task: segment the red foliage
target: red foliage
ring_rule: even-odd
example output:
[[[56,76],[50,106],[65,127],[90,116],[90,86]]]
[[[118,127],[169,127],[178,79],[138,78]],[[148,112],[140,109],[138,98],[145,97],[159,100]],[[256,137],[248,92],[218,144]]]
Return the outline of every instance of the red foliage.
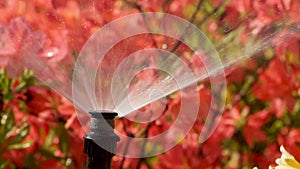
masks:
[[[117,120],[116,129],[122,133],[138,136],[139,132],[144,131],[143,135],[153,136],[168,130],[178,115],[182,101],[193,103],[195,94],[199,94],[200,102],[200,107],[195,124],[184,140],[171,150],[156,157],[143,159],[134,159],[126,158],[122,164],[123,157],[114,157],[113,168],[131,168],[148,168],[147,165],[152,165],[154,169],[181,168],[239,168],[243,166],[250,167],[254,164],[266,168],[279,156],[279,144],[284,145],[296,158],[300,160],[300,135],[299,126],[294,121],[299,119],[299,96],[300,90],[299,75],[300,71],[299,44],[300,3],[296,0],[233,0],[218,7],[223,1],[204,1],[194,19],[215,43],[230,35],[239,40],[241,45],[245,45],[253,39],[268,37],[275,46],[272,54],[262,52],[256,55],[264,55],[257,60],[253,59],[235,70],[227,70],[229,75],[227,79],[229,86],[227,90],[228,102],[227,109],[220,118],[220,123],[209,139],[201,145],[199,141],[199,136],[203,128],[211,104],[212,94],[206,81],[200,84],[197,92],[187,93],[181,92],[168,97],[166,110],[149,127],[148,124],[137,124],[128,120]],[[66,63],[73,62],[73,55],[78,52],[90,36],[102,26],[117,18],[131,13],[161,11],[177,15],[188,20],[196,6],[197,2],[193,0],[174,0],[170,1],[162,0],[112,1],[106,0],[102,1],[66,0],[25,1],[9,0],[0,2],[0,68],[7,67],[12,73],[21,71],[15,66],[21,63],[23,49],[29,49],[39,54],[41,60],[49,61],[54,75],[59,78],[61,74],[56,67]],[[12,107],[17,122],[27,117],[30,125],[30,131],[26,140],[33,140],[32,146],[23,150],[12,150],[4,154],[1,158],[9,159],[20,168],[24,167],[24,158],[33,153],[38,162],[37,168],[64,168],[63,163],[43,156],[39,151],[52,131],[62,125],[67,132],[67,142],[71,148],[66,154],[60,147],[61,138],[55,137],[48,146],[52,146],[56,148],[53,153],[55,157],[64,157],[72,159],[73,168],[80,168],[84,166],[85,157],[82,152],[83,146],[82,138],[85,133],[81,128],[72,104],[64,98],[41,86],[31,86],[23,93],[16,94],[11,102],[3,107]],[[103,70],[116,68],[121,61],[133,52],[146,48],[161,47],[165,42],[169,48],[175,41],[169,37],[146,35],[140,35],[123,40],[107,53],[106,58],[117,57],[113,59],[106,59],[101,66]],[[203,63],[194,55],[189,53],[187,46],[181,44],[176,52],[186,61],[192,61],[191,68],[202,67]],[[143,112],[160,111],[164,105],[159,102],[154,102],[150,111],[146,106]],[[147,70],[137,74],[137,78],[142,79],[154,76],[154,70]],[[19,100],[24,101],[25,110],[20,108]],[[241,35],[235,33],[240,27],[244,28]],[[123,34],[121,29],[111,34]],[[283,28],[281,34],[271,35]],[[102,76],[109,77],[104,70]],[[200,57],[208,57],[203,52]],[[153,60],[150,64],[159,64]],[[111,35],[106,34],[108,41]],[[266,63],[261,65],[261,60]],[[18,86],[18,81],[13,85]],[[149,130],[143,131],[148,126]]]
[[[248,121],[245,127],[245,139],[249,146],[252,147],[254,146],[254,141],[259,141],[263,142],[266,141],[266,135],[262,129],[263,126],[270,116],[268,111],[261,111],[263,112],[258,112],[254,114],[249,116]]]

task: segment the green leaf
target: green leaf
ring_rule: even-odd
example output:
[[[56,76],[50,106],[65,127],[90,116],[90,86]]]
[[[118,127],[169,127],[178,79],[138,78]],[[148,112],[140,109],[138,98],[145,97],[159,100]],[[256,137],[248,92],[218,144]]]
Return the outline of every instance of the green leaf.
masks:
[[[39,148],[38,151],[40,153],[44,156],[48,158],[54,159],[57,160],[61,160],[61,158],[55,156],[54,153],[56,150],[56,148],[52,146],[47,147]]]
[[[23,128],[25,126],[24,123],[26,122],[27,118],[24,119],[17,124],[16,125],[14,121],[14,126],[11,127],[11,129],[10,127],[8,131],[6,131],[5,136],[4,138],[7,139],[15,132],[15,130],[19,129],[22,130],[19,128]]]
[[[172,122],[172,117],[168,115],[167,117],[166,115],[166,121],[168,122]]]
[[[35,160],[33,155],[31,154],[27,156],[24,158],[24,167],[27,169],[36,169],[37,167],[36,160]]]
[[[51,128],[47,137],[45,140],[43,147],[44,146],[45,147],[49,147],[53,141],[54,137],[55,137],[55,133],[54,129]]]
[[[20,142],[28,135],[30,127],[28,124],[25,124],[20,130],[9,142],[9,144],[15,144]]]
[[[6,132],[10,130],[10,129],[14,127],[15,123],[14,113],[13,112],[9,112],[9,114],[8,112],[6,118],[2,118],[5,120],[4,121],[3,120],[4,124],[2,123],[2,119],[1,120],[1,124],[3,124],[5,127],[4,131]]]
[[[13,164],[9,161],[8,160],[4,161],[0,158],[0,169],[8,169],[6,168],[15,169],[16,168],[14,164]]]
[[[300,100],[297,100],[297,102],[295,104],[293,112],[291,116],[292,124],[292,126],[296,128],[300,128],[299,119],[300,121]]]
[[[26,88],[27,86],[28,85],[24,82],[21,82],[15,89],[14,88],[15,92],[20,92]]]
[[[207,13],[211,13],[214,9],[208,2],[204,2],[204,8]]]
[[[3,138],[1,139],[0,140],[1,145],[14,131],[16,129],[15,124],[14,114],[12,112],[8,112],[3,115],[2,116],[0,123],[1,124],[0,127],[0,138]]]
[[[33,70],[25,69],[22,76],[19,78],[19,81],[22,83],[24,83],[23,89],[35,84],[36,80],[35,82],[34,72],[32,71]]]
[[[64,126],[65,125],[60,124],[57,129],[57,132],[59,133],[57,133],[59,137],[59,146],[63,153],[66,154],[67,154],[69,149],[68,138],[68,134]]]
[[[146,162],[151,165],[155,164],[159,162],[158,158],[154,156],[155,157],[152,157],[146,158]]]
[[[28,148],[32,145],[32,141],[27,141],[27,142],[12,144],[11,144],[7,146],[7,150],[16,149],[23,149]]]
[[[0,159],[0,169],[5,169],[6,167],[7,165],[8,167],[9,161],[4,161]]]

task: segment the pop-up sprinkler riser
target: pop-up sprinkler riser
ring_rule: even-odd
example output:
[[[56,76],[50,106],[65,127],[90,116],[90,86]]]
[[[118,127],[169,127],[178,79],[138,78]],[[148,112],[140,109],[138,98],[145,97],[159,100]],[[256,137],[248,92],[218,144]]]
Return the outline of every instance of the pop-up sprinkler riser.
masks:
[[[111,158],[115,155],[117,143],[120,139],[114,132],[114,119],[118,114],[114,112],[102,111],[90,111],[91,118],[90,119],[90,133],[84,136],[84,153],[88,154],[86,169],[111,169]]]

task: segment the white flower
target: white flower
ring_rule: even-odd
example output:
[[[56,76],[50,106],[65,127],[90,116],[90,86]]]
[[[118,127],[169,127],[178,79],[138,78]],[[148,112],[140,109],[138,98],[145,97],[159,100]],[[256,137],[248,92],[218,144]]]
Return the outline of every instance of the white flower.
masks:
[[[282,153],[281,158],[276,159],[276,161],[275,161],[278,166],[274,167],[269,167],[269,169],[296,169],[300,169],[300,163],[297,161],[295,159],[289,152],[288,153],[282,145],[280,148],[280,150]]]
[[[275,163],[276,161],[277,166],[274,167],[270,166],[269,165],[269,169],[300,169],[300,163],[297,161],[295,159],[289,152],[288,153],[282,145],[280,148],[280,150],[282,154],[280,158],[276,159]],[[259,169],[256,167],[252,168],[255,169]]]

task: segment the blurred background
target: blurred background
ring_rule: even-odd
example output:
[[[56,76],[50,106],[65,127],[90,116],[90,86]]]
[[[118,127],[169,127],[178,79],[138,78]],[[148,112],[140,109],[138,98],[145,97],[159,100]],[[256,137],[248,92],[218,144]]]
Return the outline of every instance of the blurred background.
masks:
[[[0,168],[24,168],[28,169],[45,168],[77,169],[84,168],[86,157],[83,151],[83,137],[85,133],[78,120],[72,103],[37,80],[44,73],[22,67],[24,56],[20,54],[20,48],[38,38],[40,42],[38,50],[39,57],[52,66],[51,75],[58,76],[62,73],[60,67],[73,64],[83,46],[90,36],[107,23],[126,15],[144,12],[165,12],[185,19],[197,26],[210,40],[222,57],[231,58],[238,57],[245,48],[248,60],[241,61],[226,69],[226,78],[227,82],[225,110],[216,129],[206,142],[199,144],[199,138],[212,98],[210,82],[206,80],[199,82],[197,91],[200,98],[200,109],[195,123],[186,137],[168,152],[153,157],[143,158],[127,158],[120,156],[115,156],[112,163],[113,169],[173,169],[236,168],[249,169],[254,167],[265,168],[275,163],[275,159],[281,156],[279,149],[281,144],[300,161],[300,32],[300,1],[296,0],[0,0],[0,131]],[[168,129],[176,118],[180,109],[181,99],[179,91],[166,97],[167,106],[163,106],[162,101],[157,101],[139,110],[146,112],[163,111],[159,118],[149,123],[137,123],[122,117],[116,121],[116,130],[131,137],[147,137],[156,135]],[[169,37],[148,34],[123,41],[107,56],[119,54],[121,58],[139,49],[146,48],[160,48],[175,53],[182,58],[191,61],[195,67],[203,66],[186,46]],[[252,47],[262,39],[264,40],[264,48]],[[138,78],[150,77],[152,72],[144,72]],[[148,147],[142,147],[136,151],[144,153]],[[29,50],[37,50],[33,44]],[[34,64],[34,58],[26,58]]]

